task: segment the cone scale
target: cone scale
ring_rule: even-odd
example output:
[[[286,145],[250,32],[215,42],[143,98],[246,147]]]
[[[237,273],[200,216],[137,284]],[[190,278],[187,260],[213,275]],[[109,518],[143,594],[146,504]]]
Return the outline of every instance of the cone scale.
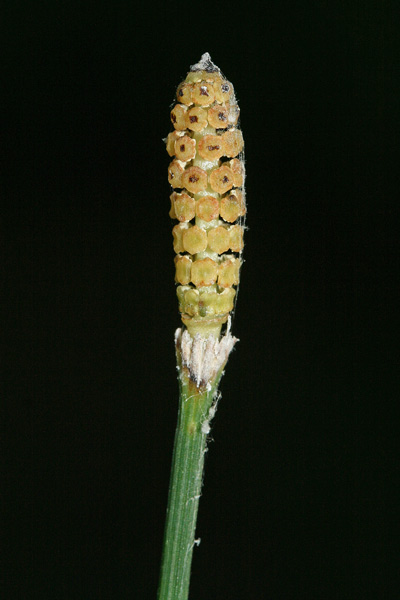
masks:
[[[174,129],[168,136],[166,146],[172,160],[168,168],[169,181],[172,187],[170,216],[177,222],[173,227],[175,257],[175,278],[182,321],[191,335],[213,336],[218,337],[234,306],[243,246],[243,218],[246,212],[244,189],[243,135],[238,125],[239,109],[232,84],[226,80],[219,69],[213,64],[209,55],[205,53],[199,63],[192,67],[186,78],[178,87],[176,96],[178,101],[171,111],[171,119]]]

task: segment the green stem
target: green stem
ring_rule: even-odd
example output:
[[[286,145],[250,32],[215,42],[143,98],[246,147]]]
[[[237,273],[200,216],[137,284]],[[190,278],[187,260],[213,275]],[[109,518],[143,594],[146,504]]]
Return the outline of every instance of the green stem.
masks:
[[[187,600],[188,596],[193,548],[195,543],[195,532],[199,500],[201,491],[206,443],[208,429],[204,424],[208,420],[220,377],[216,377],[209,390],[199,388],[190,378],[186,369],[180,368],[180,400],[177,427],[175,437],[167,512],[158,600]]]

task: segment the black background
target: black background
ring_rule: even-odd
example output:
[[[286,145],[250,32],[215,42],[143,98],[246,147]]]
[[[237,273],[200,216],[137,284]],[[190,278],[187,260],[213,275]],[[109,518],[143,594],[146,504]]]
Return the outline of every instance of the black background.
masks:
[[[164,4],[40,2],[10,2],[3,21],[5,118],[3,196],[5,200],[7,346],[5,354],[5,402],[2,419],[5,436],[4,599],[106,600],[156,597],[177,399],[173,333],[179,322],[173,279],[173,255],[166,170],[169,160],[161,139],[170,131],[169,110],[177,85],[206,50],[236,87],[246,145],[248,211],[245,260],[233,330],[241,340],[229,362],[222,385],[223,396],[212,433],[197,531],[203,542],[194,552],[191,599],[392,599],[395,575],[393,529],[395,508],[394,413],[398,397],[394,326],[398,167],[394,154],[398,141],[394,14],[385,2],[266,3]]]

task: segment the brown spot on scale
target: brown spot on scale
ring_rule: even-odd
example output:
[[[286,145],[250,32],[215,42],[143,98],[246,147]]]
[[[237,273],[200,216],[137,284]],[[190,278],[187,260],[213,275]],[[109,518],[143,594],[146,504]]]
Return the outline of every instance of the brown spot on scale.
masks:
[[[225,80],[219,83],[219,84],[215,86],[215,99],[220,103],[224,103],[229,100],[232,94],[232,86]]]
[[[186,105],[190,105],[193,104],[192,97],[191,99],[192,90],[192,86],[190,83],[184,82],[178,87],[177,94],[177,98],[179,102]]]
[[[222,105],[217,105],[210,107],[208,111],[208,118],[209,124],[217,129],[226,128],[228,125],[228,117],[229,113],[227,107]]]
[[[184,172],[184,168],[178,160],[173,160],[170,164],[168,168],[168,179],[173,188],[177,188],[181,187],[181,177]]]
[[[182,137],[178,137],[175,143],[174,150],[175,148],[175,153],[178,159],[184,162],[191,160],[195,157],[196,151],[196,141],[189,136],[185,135]]]
[[[218,193],[222,194],[230,190],[233,186],[233,174],[230,168],[226,165],[222,165],[222,166],[218,168],[213,170],[210,175],[210,184],[213,190]]]
[[[207,160],[214,161],[219,159],[223,154],[223,149],[222,140],[221,136],[213,135],[204,135],[198,143],[198,151],[201,157]]]
[[[214,89],[212,83],[201,81],[193,85],[192,95],[192,99],[195,104],[203,106],[208,106],[214,102],[215,98],[215,94]]]
[[[171,110],[171,120],[176,130],[182,131],[186,129],[186,120],[187,106],[182,104],[178,104]]]
[[[182,175],[181,179],[183,187],[184,187],[190,192],[197,193],[206,189],[207,183],[207,172],[197,166],[193,166],[186,169]]]
[[[221,199],[220,212],[222,218],[227,222],[232,223],[245,214],[246,210],[243,192],[237,189],[231,193]]]
[[[186,127],[192,131],[199,132],[203,130],[207,125],[207,111],[203,108],[199,106],[194,106],[188,110],[186,118]]]

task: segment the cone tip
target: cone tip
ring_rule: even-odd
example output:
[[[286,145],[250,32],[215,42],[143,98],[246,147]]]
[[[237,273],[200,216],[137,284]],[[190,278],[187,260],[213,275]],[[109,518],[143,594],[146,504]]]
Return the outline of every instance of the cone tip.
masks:
[[[210,54],[206,51],[201,57],[200,61],[197,63],[191,66],[190,70],[191,72],[198,71],[215,72],[219,72],[220,69],[212,62]]]

